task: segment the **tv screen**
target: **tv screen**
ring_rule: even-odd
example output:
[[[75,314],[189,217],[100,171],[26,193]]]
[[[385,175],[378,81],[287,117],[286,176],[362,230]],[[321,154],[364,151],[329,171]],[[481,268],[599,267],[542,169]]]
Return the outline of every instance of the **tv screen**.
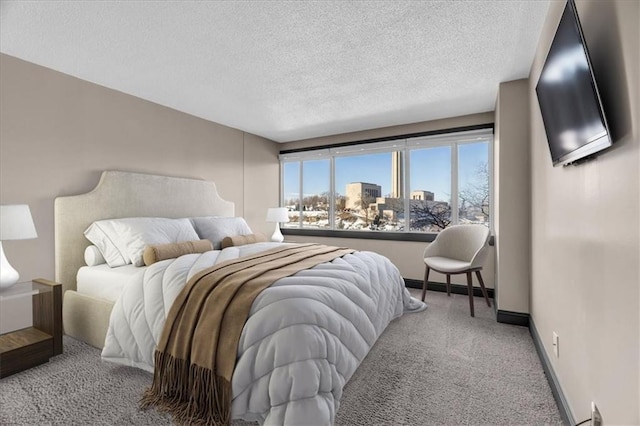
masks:
[[[611,145],[608,128],[603,111],[589,56],[573,0],[568,0],[549,51],[538,82],[536,90],[552,159],[553,165],[566,165],[589,156]]]

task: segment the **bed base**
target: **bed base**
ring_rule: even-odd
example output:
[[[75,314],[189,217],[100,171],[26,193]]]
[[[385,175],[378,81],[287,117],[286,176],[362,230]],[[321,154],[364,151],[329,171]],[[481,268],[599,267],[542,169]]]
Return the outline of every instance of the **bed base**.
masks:
[[[64,333],[97,348],[103,348],[108,328],[110,316],[114,303],[105,299],[101,299],[81,294],[73,290],[69,290],[64,293],[63,314]]]

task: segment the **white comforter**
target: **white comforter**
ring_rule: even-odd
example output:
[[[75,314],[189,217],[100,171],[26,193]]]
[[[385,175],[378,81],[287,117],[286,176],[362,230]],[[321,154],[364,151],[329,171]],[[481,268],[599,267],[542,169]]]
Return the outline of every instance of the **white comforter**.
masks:
[[[332,424],[339,405],[343,387],[390,321],[403,314],[403,309],[420,305],[409,294],[396,267],[386,258],[371,252],[357,252],[279,280],[259,295],[254,302],[238,346],[238,358],[232,381],[232,417],[259,421],[266,424],[315,425]],[[146,269],[143,281],[129,283],[114,306],[102,355],[103,359],[152,371],[154,351],[171,305],[189,278],[200,270],[220,262],[274,247],[273,243],[260,243],[199,254],[193,254],[156,263]]]

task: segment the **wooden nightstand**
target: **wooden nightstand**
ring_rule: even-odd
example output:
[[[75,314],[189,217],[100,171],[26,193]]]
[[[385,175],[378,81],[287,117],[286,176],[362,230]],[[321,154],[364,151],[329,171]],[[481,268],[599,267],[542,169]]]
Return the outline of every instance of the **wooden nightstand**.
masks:
[[[34,279],[33,281],[20,283],[0,292],[0,304],[11,303],[20,299],[32,298],[32,326],[13,331],[0,335],[0,379],[43,363],[48,362],[49,358],[62,353],[62,288],[61,284],[42,279]]]

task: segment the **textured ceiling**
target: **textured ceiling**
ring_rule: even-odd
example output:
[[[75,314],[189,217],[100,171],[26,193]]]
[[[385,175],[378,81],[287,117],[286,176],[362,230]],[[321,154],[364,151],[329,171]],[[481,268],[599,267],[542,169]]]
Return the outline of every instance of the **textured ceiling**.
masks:
[[[513,1],[450,1],[345,2],[303,1],[244,1],[222,2],[186,1],[3,1],[0,5],[0,51],[89,81],[280,142],[468,114],[493,110],[499,82],[527,77],[549,2],[545,0]]]

